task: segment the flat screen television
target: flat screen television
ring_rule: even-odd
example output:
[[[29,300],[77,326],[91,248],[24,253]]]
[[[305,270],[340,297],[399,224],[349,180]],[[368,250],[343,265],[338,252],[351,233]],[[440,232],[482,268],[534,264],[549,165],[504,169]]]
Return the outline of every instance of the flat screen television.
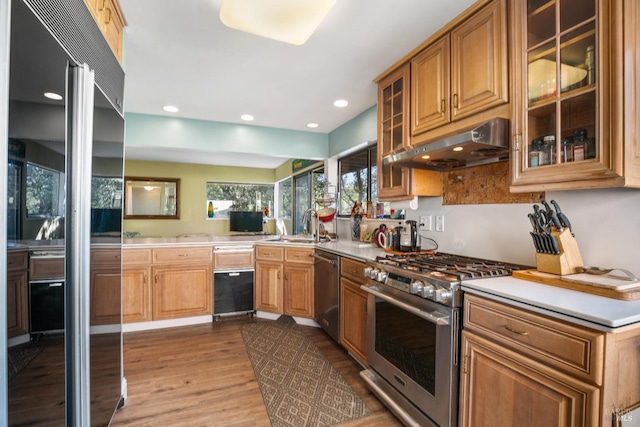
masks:
[[[263,211],[229,211],[230,227],[230,231],[235,232],[263,232]]]

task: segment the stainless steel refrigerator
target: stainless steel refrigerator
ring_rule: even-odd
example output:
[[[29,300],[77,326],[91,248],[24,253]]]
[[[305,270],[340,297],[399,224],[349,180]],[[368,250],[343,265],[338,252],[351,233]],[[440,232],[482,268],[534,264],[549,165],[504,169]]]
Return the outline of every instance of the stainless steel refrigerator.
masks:
[[[8,0],[0,3],[0,140],[4,142],[1,161],[5,184],[0,187],[1,199],[7,201],[2,211],[0,243],[6,246],[13,241],[25,246],[33,256],[41,255],[43,247],[59,249],[64,263],[63,278],[54,282],[55,292],[38,294],[39,305],[27,303],[28,315],[61,316],[55,327],[28,328],[17,335],[8,336],[5,326],[0,332],[1,356],[0,425],[38,425],[97,426],[109,424],[115,411],[123,402],[122,334],[120,265],[115,263],[107,275],[97,276],[91,259],[95,248],[108,249],[117,261],[121,259],[123,155],[124,131],[123,101],[124,71],[106,43],[83,0]],[[0,284],[0,314],[7,319],[7,251],[1,251],[0,268],[5,279]],[[107,321],[96,321],[96,310],[108,311]],[[41,284],[30,280],[23,291],[30,296],[31,289]],[[44,308],[55,305],[61,310],[44,313]],[[20,350],[37,346],[36,355]],[[60,99],[46,98],[44,93],[57,93]],[[101,292],[109,294],[109,301],[100,298]]]

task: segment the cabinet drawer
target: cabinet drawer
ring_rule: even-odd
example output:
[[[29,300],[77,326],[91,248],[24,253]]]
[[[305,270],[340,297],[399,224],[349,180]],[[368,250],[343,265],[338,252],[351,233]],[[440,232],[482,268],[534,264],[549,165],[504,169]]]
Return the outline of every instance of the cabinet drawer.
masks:
[[[51,279],[64,279],[65,275],[64,276],[65,261],[64,256],[46,256],[42,257],[31,257],[29,260],[29,281]]]
[[[27,270],[28,266],[28,251],[7,251],[7,271],[12,271]]]
[[[313,264],[314,260],[313,256],[316,249],[310,248],[289,247],[285,249],[284,258],[285,262],[289,262],[304,263]]]
[[[364,275],[365,263],[348,258],[342,256],[341,261],[341,275],[349,277],[353,280],[360,284],[366,283],[367,279]]]
[[[178,263],[193,262],[212,261],[212,247],[175,247],[173,248],[159,248],[153,249],[153,263]]]
[[[465,294],[464,328],[475,332],[529,357],[554,367],[569,374],[602,386],[603,381],[604,333],[573,325],[535,313],[472,295]]]
[[[145,264],[151,264],[151,249],[123,249],[123,261],[124,265]]]
[[[277,261],[282,261],[284,258],[284,248],[280,246],[275,246],[259,245],[255,247],[256,259],[268,260]]]
[[[254,268],[254,251],[247,251],[243,252],[236,252],[218,253],[214,252],[214,269],[220,270],[221,269],[248,268]]]
[[[92,249],[91,252],[91,265],[121,265],[122,255],[120,249]]]

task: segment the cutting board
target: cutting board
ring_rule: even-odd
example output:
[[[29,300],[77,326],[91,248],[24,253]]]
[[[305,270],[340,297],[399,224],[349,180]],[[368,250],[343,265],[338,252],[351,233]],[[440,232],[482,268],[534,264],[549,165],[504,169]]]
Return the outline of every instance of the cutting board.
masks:
[[[533,270],[517,270],[513,272],[513,277],[553,286],[589,293],[605,297],[623,300],[636,300],[640,299],[640,281],[632,282],[628,280],[624,280],[612,275],[592,275],[584,273],[567,275],[562,276]]]

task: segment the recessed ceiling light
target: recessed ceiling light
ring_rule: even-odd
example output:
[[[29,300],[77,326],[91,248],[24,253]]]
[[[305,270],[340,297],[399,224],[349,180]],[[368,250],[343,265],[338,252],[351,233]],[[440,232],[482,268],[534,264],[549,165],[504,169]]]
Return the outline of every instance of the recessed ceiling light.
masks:
[[[423,155],[422,158],[423,159],[427,160],[430,159],[430,155]]]
[[[51,92],[47,92],[43,94],[46,98],[54,100],[62,100],[63,98],[62,96],[56,93]]]
[[[318,123],[308,123],[307,126],[309,128],[318,128]]]
[[[339,99],[339,100],[334,101],[333,105],[336,107],[341,108],[345,107],[348,105],[348,101],[343,99]]]
[[[179,111],[180,110],[176,107],[171,105],[167,105],[163,107],[163,109],[164,111],[174,113]]]
[[[463,151],[463,147],[456,147],[452,149],[454,150],[452,151],[454,151],[458,152]]]
[[[241,117],[242,120],[247,121],[253,121],[254,119],[254,117],[252,115],[248,114],[243,114]]]

